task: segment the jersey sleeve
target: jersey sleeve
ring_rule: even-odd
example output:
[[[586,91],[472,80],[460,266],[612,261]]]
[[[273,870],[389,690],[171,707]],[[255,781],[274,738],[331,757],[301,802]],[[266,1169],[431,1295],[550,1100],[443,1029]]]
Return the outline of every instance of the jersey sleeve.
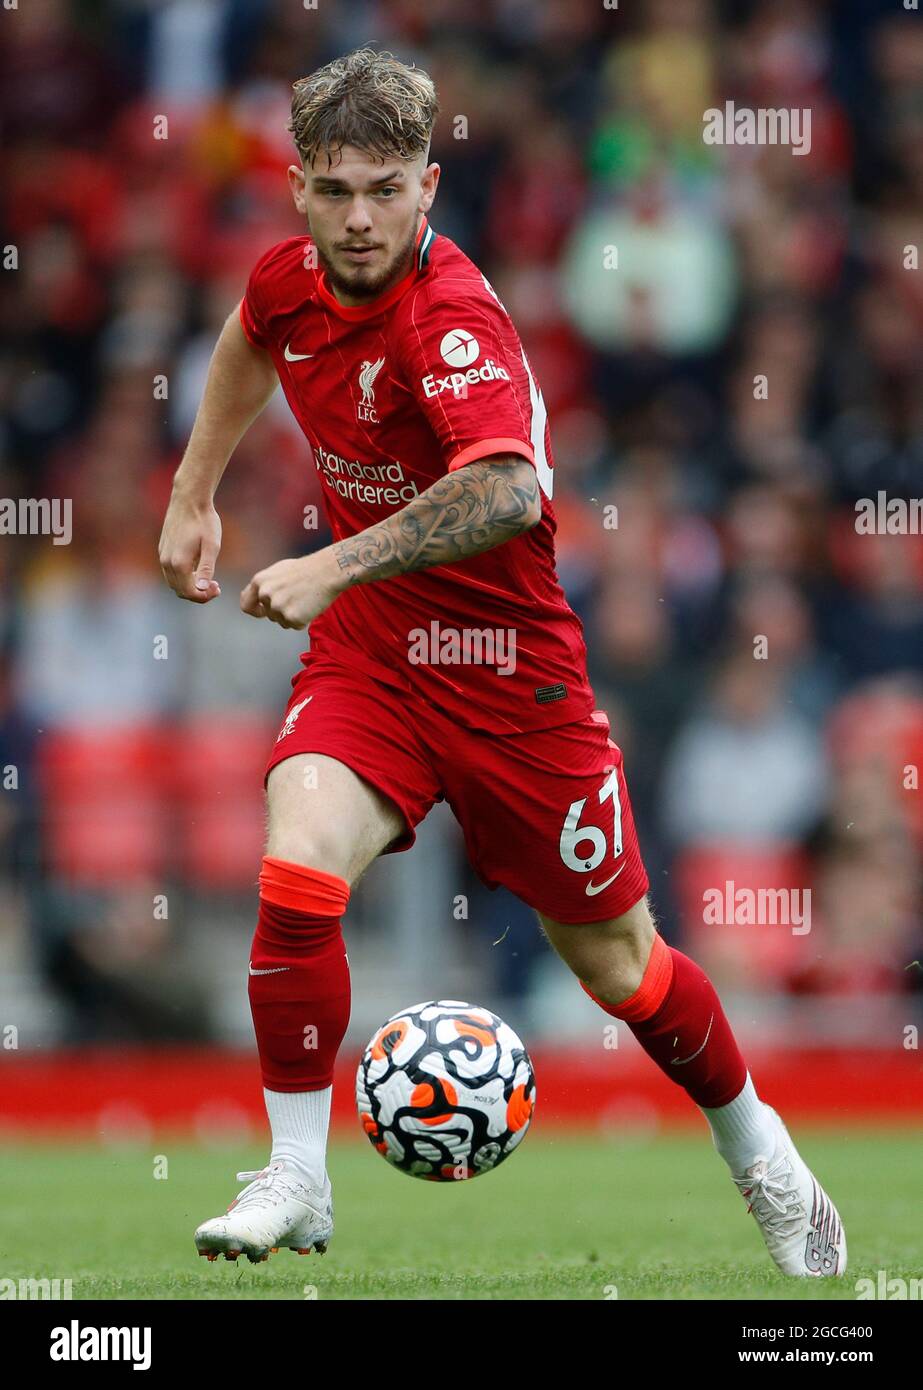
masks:
[[[239,306],[239,315],[242,328],[248,340],[256,346],[266,349],[270,348],[271,342],[266,325],[264,314],[263,287],[261,283],[263,276],[263,269],[268,256],[263,256],[251,272],[244,295]]]
[[[272,332],[273,305],[278,303],[280,292],[285,293],[291,271],[292,253],[297,246],[300,261],[303,245],[308,238],[288,238],[270,247],[256,263],[249,277],[244,295],[239,306],[239,318],[246,337],[254,345],[268,350],[278,345]]]
[[[420,294],[411,305],[405,328],[401,335],[401,375],[438,438],[448,472],[484,457],[500,453],[521,455],[534,463],[534,451],[530,442],[531,408],[527,378],[515,329],[500,304],[485,290],[483,296],[468,292],[451,295]]]
[[[264,326],[254,307],[254,299],[248,289],[241,301],[239,308],[239,318],[245,335],[250,342],[256,346],[267,349],[269,345],[269,340]]]

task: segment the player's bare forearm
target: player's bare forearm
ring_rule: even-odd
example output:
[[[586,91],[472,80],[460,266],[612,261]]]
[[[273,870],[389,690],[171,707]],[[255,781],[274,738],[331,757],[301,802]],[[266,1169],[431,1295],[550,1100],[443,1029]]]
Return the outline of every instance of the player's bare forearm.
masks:
[[[522,457],[498,458],[473,462],[441,478],[401,510],[352,537],[305,557],[283,560],[256,574],[241,594],[241,609],[252,617],[265,617],[286,628],[303,628],[333,603],[340,593],[355,584],[369,583],[435,566],[453,563],[487,551],[527,531],[542,518],[541,497],[534,466]]]
[[[232,452],[245,432],[268,403],[280,383],[270,354],[247,340],[236,309],[228,316],[212,355],[205,387],[188,444],[174,480],[174,494],[201,504],[211,501]]]
[[[212,355],[206,385],[187,448],[177,471],[159,543],[159,557],[165,580],[179,597],[204,604],[221,594],[214,575],[221,542],[221,523],[213,503],[215,491],[231,455],[242,435],[269,401],[279,381],[270,353],[248,342],[236,310],[227,319]]]
[[[508,461],[481,460],[464,466],[438,480],[404,508],[354,536],[337,543],[332,549],[348,585],[366,583],[435,566],[454,563],[498,546],[528,530],[541,519],[541,503],[536,471],[526,459],[512,458]]]

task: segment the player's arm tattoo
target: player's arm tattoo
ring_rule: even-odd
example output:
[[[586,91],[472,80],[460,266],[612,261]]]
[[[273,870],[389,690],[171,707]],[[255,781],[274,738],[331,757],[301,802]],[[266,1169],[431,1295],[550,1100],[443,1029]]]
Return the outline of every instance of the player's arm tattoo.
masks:
[[[541,518],[541,500],[535,468],[524,458],[515,458],[507,462],[477,461],[457,469],[437,481],[404,508],[354,536],[336,543],[333,549],[349,585],[365,583],[465,559],[495,547],[533,527]]]

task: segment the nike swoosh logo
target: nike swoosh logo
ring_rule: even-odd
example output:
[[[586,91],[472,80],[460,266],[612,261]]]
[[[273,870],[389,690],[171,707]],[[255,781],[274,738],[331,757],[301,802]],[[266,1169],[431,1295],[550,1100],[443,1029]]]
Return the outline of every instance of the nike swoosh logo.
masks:
[[[290,344],[285,344],[284,354],[285,360],[292,362],[301,360],[305,360],[314,356],[316,354],[295,354],[290,351]]]
[[[683,1065],[687,1064],[699,1056],[704,1049],[709,1039],[714,1020],[714,1013],[712,1013],[709,1022],[705,1037],[700,1047],[692,1054],[688,1057],[683,1059],[677,1058],[671,1059],[671,1065]]]
[[[251,976],[260,976],[278,973],[283,973],[289,971],[291,967],[283,967],[267,969],[254,969],[251,962],[249,965],[249,972]]]
[[[624,863],[610,878],[603,883],[598,885],[592,883],[588,883],[585,890],[587,896],[593,896],[604,890],[607,887],[616,879],[626,866]]]

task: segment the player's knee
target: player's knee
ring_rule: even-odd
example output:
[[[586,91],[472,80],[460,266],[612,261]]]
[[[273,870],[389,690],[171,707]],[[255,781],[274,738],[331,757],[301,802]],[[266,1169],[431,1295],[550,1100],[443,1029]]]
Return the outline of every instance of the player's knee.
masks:
[[[594,994],[605,1003],[615,1005],[622,1003],[633,995],[641,985],[650,956],[656,930],[647,900],[642,898],[628,913],[610,923],[612,930],[609,949],[598,962],[599,990],[588,982]]]
[[[644,970],[637,957],[624,948],[623,943],[617,943],[604,957],[594,960],[588,969],[580,973],[580,978],[602,1003],[614,1006],[623,1003],[636,992],[642,981]]]
[[[552,935],[553,942],[578,976],[602,1003],[617,1005],[629,998],[640,987],[649,958],[656,930],[648,902],[644,897],[623,915],[603,922],[567,928],[567,949],[563,951],[560,931]]]
[[[343,857],[342,846],[338,846],[335,837],[326,832],[322,826],[277,825],[270,827],[266,843],[266,855],[307,868],[313,868],[346,878],[348,868]]]

